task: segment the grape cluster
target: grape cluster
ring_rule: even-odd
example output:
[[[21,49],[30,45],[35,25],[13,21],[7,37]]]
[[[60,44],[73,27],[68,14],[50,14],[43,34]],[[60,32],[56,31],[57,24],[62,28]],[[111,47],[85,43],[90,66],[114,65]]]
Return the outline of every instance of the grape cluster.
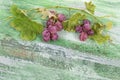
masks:
[[[54,41],[58,39],[58,35],[57,32],[62,30],[63,28],[62,22],[65,21],[66,18],[64,14],[55,14],[53,11],[52,13],[56,15],[56,18],[54,17],[49,18],[46,23],[46,27],[43,32],[42,34],[43,38],[44,41],[47,42],[51,40],[53,40]]]
[[[83,24],[81,25],[76,26],[76,32],[80,33],[79,39],[82,41],[85,41],[88,37],[93,35],[94,33],[94,32],[91,28],[90,26],[91,24],[89,20],[85,19],[84,21],[83,19]]]

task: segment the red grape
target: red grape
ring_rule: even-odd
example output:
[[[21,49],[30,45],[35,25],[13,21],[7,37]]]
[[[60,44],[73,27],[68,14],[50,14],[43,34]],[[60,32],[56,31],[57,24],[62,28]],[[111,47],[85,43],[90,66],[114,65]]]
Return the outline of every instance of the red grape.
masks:
[[[43,36],[44,41],[46,41],[46,42],[50,40],[57,40],[58,38],[58,36],[57,31],[61,31],[63,28],[62,22],[66,19],[65,15],[63,14],[57,14],[53,11],[49,11],[53,14],[56,15],[57,18],[53,17],[49,18],[46,23],[46,28],[43,32],[42,34]]]
[[[53,33],[52,35],[51,33],[51,40],[57,40],[58,38],[58,34],[57,33]]]
[[[57,31],[56,26],[49,25],[48,29],[50,32],[51,33],[57,33]]]
[[[92,30],[90,30],[86,33],[89,35],[93,35],[94,33],[94,31]]]
[[[50,32],[46,29],[45,29],[42,34],[44,41],[46,41],[46,42],[50,40]]]
[[[83,24],[90,24],[90,21],[88,19],[84,19],[86,20],[83,20]]]
[[[88,34],[84,32],[83,31],[80,35],[80,37],[79,37],[81,41],[85,41],[88,37]]]
[[[91,29],[90,25],[91,27],[90,22],[90,21],[86,19],[84,21],[83,19],[83,24],[82,25],[78,25],[76,28],[76,32],[79,32],[80,34],[79,38],[81,41],[85,41],[88,37],[89,36],[93,35],[94,33],[95,32]]]
[[[82,26],[78,25],[76,28],[76,32],[82,33],[81,32],[83,31]]]
[[[51,19],[48,19],[46,23],[47,27],[50,25],[53,25],[54,23],[54,19],[50,18]]]
[[[46,29],[45,29],[42,34],[44,36],[50,36],[50,32]]]
[[[59,21],[58,20],[55,24],[57,29],[57,31],[61,31],[63,28],[62,23]]]
[[[66,20],[66,18],[64,14],[58,14],[58,20],[62,22],[65,20]]]
[[[85,31],[89,31],[91,29],[90,24],[86,23],[88,24],[84,24],[83,27],[84,32]]]

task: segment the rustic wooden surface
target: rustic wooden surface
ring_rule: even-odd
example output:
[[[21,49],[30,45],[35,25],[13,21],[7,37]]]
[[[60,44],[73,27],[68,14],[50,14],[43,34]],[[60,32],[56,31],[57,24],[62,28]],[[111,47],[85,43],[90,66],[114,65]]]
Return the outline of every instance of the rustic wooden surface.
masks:
[[[23,41],[18,37],[19,33],[14,30],[9,26],[8,21],[3,20],[10,15],[9,11],[10,5],[14,4],[13,3],[18,5],[19,7],[28,9],[28,8],[32,7],[36,7],[53,5],[59,5],[84,8],[83,2],[86,0],[77,0],[79,1],[71,0],[57,0],[59,1],[51,0],[33,0],[35,1],[29,0],[0,0],[0,52],[0,80],[120,80],[120,45],[119,47],[120,41],[120,32],[119,34],[120,28],[119,29],[120,21],[120,13],[119,9],[120,5],[120,0],[111,0],[113,1],[105,0],[93,0],[97,7],[96,14],[97,15],[105,14],[103,15],[109,14],[113,16],[109,19],[113,21],[115,26],[111,31],[110,33],[113,38],[114,45],[108,44],[103,46],[99,46],[90,42],[82,44],[81,42],[81,46],[80,50],[74,49],[78,47],[79,46],[74,46],[75,44],[76,43],[78,43],[77,39],[72,39],[74,38],[74,34],[73,33],[69,33],[69,36],[63,36],[61,35],[60,37],[63,41],[59,40],[58,42],[46,43],[45,43],[38,39],[34,41],[30,42]],[[71,42],[65,44],[64,39],[65,41],[69,40]],[[63,31],[63,33],[59,33],[64,35],[68,33]],[[70,45],[73,41],[74,43]],[[91,45],[93,47],[88,47]],[[73,45],[73,46],[72,48],[71,45]],[[72,38],[69,37],[72,36]],[[89,51],[84,51],[87,50]]]

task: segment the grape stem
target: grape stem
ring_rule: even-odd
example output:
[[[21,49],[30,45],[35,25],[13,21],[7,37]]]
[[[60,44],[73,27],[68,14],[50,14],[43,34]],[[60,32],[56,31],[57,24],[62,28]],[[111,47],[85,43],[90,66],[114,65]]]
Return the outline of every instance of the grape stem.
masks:
[[[10,16],[4,19],[6,21],[14,17],[12,16]]]
[[[82,9],[75,8],[71,7],[61,6],[52,6],[54,7],[50,7],[47,9],[52,8],[62,8],[72,10],[78,10],[86,14],[88,14],[88,15],[93,17],[96,22],[96,20],[99,21],[101,23],[102,23],[97,17],[90,13]]]
[[[102,18],[111,17],[113,15],[104,15],[106,16],[101,16],[97,18]]]

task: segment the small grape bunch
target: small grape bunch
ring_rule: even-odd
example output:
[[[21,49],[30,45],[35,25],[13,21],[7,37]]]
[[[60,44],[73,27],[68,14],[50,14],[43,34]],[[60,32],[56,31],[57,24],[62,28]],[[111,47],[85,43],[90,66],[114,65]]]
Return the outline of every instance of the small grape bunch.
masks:
[[[76,26],[76,32],[80,33],[79,39],[82,41],[88,40],[87,39],[88,37],[94,35],[94,31],[92,30],[90,26],[91,24],[89,20],[85,19],[84,21],[83,19],[83,24],[81,25]]]
[[[66,20],[66,18],[64,14],[57,14],[54,12],[51,13],[55,14],[56,17],[52,17],[48,19],[46,23],[46,27],[42,33],[43,39],[46,43],[47,42],[51,40],[55,41],[56,40],[58,39],[58,35],[57,32],[62,30],[63,28],[62,22]]]

